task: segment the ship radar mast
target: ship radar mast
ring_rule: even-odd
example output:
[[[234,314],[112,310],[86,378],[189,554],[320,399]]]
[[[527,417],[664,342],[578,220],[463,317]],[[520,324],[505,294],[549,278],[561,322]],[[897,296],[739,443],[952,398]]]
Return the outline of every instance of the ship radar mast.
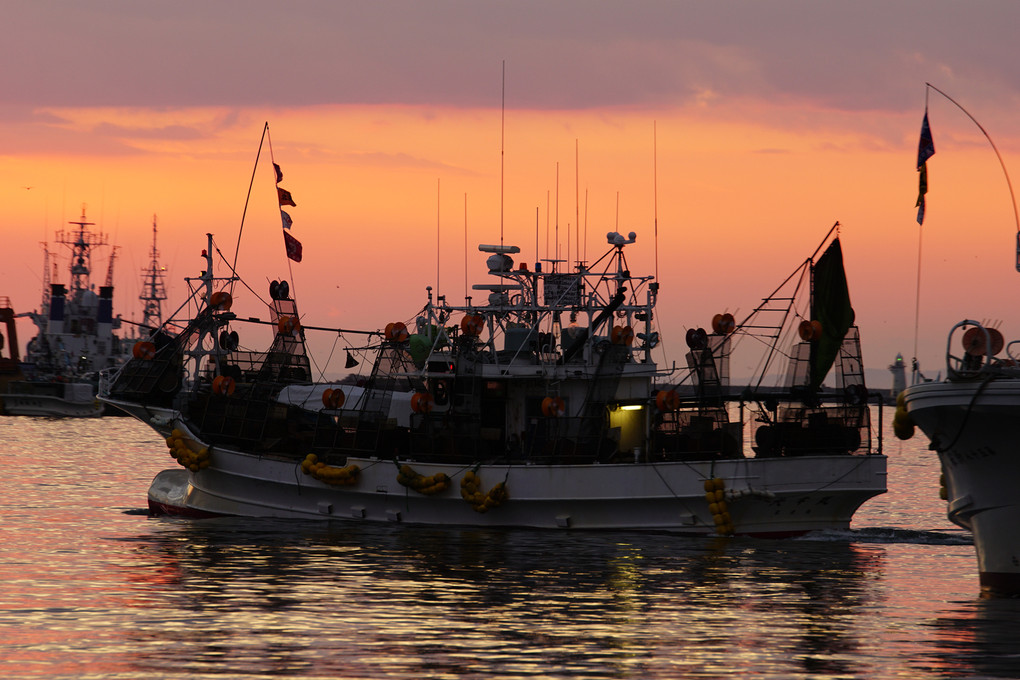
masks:
[[[70,230],[60,230],[56,236],[56,241],[69,247],[72,251],[70,272],[71,276],[70,289],[72,297],[80,291],[88,290],[90,283],[91,261],[91,252],[94,248],[107,245],[106,235],[102,233],[96,233],[87,228],[96,224],[86,221],[86,205],[82,204],[82,214],[79,221],[71,221],[67,224],[76,225],[78,229]]]
[[[162,301],[167,299],[164,281],[164,269],[159,263],[159,253],[157,247],[157,217],[153,214],[152,231],[152,246],[149,265],[142,270],[143,276],[143,285],[142,294],[138,297],[143,304],[143,315],[141,323],[143,327],[153,329],[157,328],[162,325]]]

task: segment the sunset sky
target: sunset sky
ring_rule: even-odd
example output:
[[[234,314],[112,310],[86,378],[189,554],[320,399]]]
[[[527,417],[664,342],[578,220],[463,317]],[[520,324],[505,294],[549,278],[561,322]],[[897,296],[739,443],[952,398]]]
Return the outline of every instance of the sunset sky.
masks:
[[[558,223],[562,251],[599,256],[608,230],[638,232],[628,254],[632,271],[652,274],[659,252],[661,361],[682,361],[686,328],[708,326],[717,311],[745,315],[807,257],[837,220],[867,367],[882,370],[900,353],[918,356],[927,373],[944,370],[945,336],[954,322],[968,318],[998,323],[1009,340],[1020,335],[1012,309],[1020,284],[1015,265],[1017,224],[1006,177],[991,145],[965,113],[934,91],[927,101],[936,154],[928,163],[930,189],[924,227],[916,223],[918,136],[930,81],[978,119],[1020,182],[1020,48],[1015,38],[1020,5],[1012,0],[739,1],[371,2],[237,0],[232,2],[42,1],[7,6],[0,50],[0,223],[4,235],[0,290],[19,312],[40,307],[44,241],[62,257],[58,278],[67,281],[66,251],[54,243],[54,232],[79,216],[82,206],[119,249],[115,267],[115,313],[139,320],[140,269],[147,264],[153,214],[158,217],[160,258],[167,267],[171,310],[184,299],[184,276],[199,274],[206,232],[232,258],[264,124],[269,123],[272,153],[298,206],[289,209],[305,260],[287,269],[267,143],[258,166],[237,260],[240,273],[265,297],[270,279],[290,279],[307,325],[371,330],[414,317],[430,285],[453,301],[464,299],[466,229],[469,285],[484,279],[477,243],[505,242],[522,246],[521,261],[545,257],[546,225]],[[251,294],[238,294],[238,307],[248,315],[265,315]],[[96,256],[94,281],[104,282],[109,247]],[[915,336],[919,239],[921,232],[920,327]],[[27,321],[18,325],[22,348],[35,330]],[[268,336],[250,339],[251,349],[268,347]],[[334,338],[325,337],[316,346],[328,354]],[[341,356],[327,370],[342,373]]]

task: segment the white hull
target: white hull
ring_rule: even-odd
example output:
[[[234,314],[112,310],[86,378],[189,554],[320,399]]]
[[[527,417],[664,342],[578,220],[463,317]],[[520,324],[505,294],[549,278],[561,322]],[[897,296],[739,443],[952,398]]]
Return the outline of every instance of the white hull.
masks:
[[[361,471],[356,485],[335,487],[302,473],[300,461],[256,456],[226,448],[212,447],[210,467],[191,473],[178,468],[159,474],[150,489],[149,500],[152,511],[195,516],[218,515],[369,521],[431,525],[466,525],[500,527],[657,530],[702,535],[716,534],[716,526],[705,497],[704,480],[721,477],[725,483],[727,502],[736,534],[777,537],[798,535],[817,530],[849,528],[852,515],[866,500],[886,491],[886,458],[881,455],[851,455],[632,464],[553,465],[484,465],[475,469],[485,489],[504,481],[510,500],[481,514],[461,497],[459,484],[468,466],[402,461],[424,476],[443,472],[453,480],[448,489],[437,495],[424,496],[397,483],[398,465],[391,460],[348,457]],[[166,410],[147,421],[165,434],[173,427],[181,428],[198,447],[204,445]]]
[[[941,462],[947,490],[947,513],[950,520],[972,532],[976,548],[981,585],[995,591],[1020,592],[1020,505],[1017,484],[1020,479],[1020,378],[990,381],[927,383],[908,388],[905,393],[905,406],[912,420],[928,437]]]
[[[93,397],[87,400],[77,400],[48,395],[18,394],[2,394],[4,414],[15,416],[52,417],[101,417],[104,412],[104,404]]]

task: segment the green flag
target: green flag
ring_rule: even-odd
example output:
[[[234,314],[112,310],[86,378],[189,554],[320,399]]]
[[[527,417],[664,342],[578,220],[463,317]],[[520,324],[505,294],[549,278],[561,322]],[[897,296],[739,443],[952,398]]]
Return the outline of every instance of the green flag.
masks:
[[[820,386],[839,353],[844,337],[854,321],[855,315],[851,305],[840,243],[837,237],[813,266],[813,295],[811,309],[812,319],[819,321],[822,328],[821,336],[812,349],[810,387],[815,390]]]

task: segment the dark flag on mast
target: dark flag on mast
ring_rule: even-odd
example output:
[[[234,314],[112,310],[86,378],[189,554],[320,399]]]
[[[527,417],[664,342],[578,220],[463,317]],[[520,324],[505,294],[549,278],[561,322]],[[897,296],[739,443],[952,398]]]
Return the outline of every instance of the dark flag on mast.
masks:
[[[927,109],[926,109],[923,120],[918,149],[917,168],[919,174],[919,194],[915,207],[918,207],[917,219],[918,225],[923,225],[925,210],[925,196],[928,188],[926,162],[929,158],[935,154],[935,150],[929,125]]]
[[[294,201],[290,192],[278,186],[277,188],[279,203],[282,206],[287,205],[296,207],[296,203]]]
[[[283,206],[292,206],[297,207],[290,192],[278,186],[283,176],[281,168],[277,163],[273,162],[273,166],[276,179],[277,188],[286,253],[287,257],[296,262],[301,262],[302,258],[302,243],[288,233],[292,226],[292,221],[291,217],[287,212],[283,210]]]
[[[286,232],[283,232],[287,257],[296,262],[301,262],[302,258],[302,244],[296,239]]]

